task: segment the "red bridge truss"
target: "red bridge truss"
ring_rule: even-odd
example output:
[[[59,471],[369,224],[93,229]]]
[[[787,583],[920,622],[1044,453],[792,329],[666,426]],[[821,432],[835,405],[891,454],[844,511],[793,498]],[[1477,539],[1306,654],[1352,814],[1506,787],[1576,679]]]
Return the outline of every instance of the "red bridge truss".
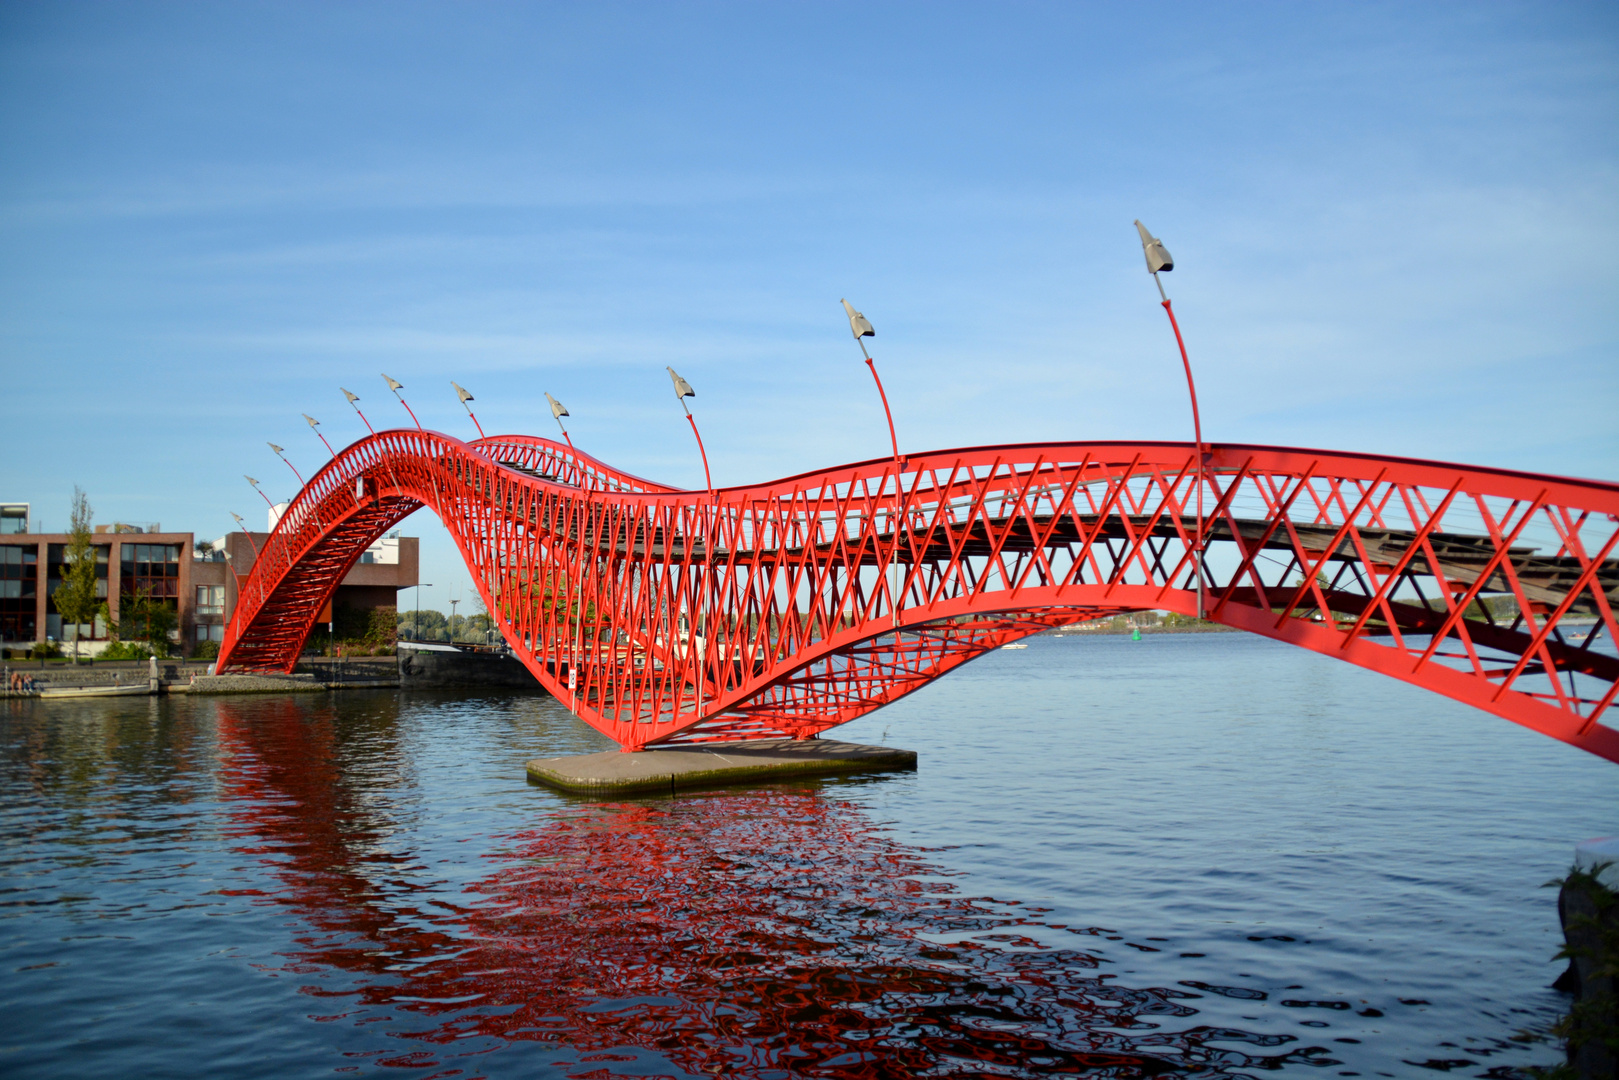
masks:
[[[398,430],[372,435],[340,452],[295,498],[244,582],[217,670],[292,670],[322,606],[368,544],[422,505],[431,507],[448,528],[504,637],[550,692],[628,751],[656,743],[812,736],[891,702],[985,652],[1039,631],[1145,609],[1197,614],[1219,623],[1285,641],[1420,685],[1618,762],[1619,732],[1602,722],[1619,686],[1615,609],[1619,592],[1619,485],[1407,459],[1261,446],[1214,445],[1200,470],[1194,446],[1176,443],[1063,443],[946,450],[849,465],[713,494],[678,490],[636,478],[547,439],[507,435],[467,442],[432,432]],[[1202,540],[1195,508],[1202,487]]]

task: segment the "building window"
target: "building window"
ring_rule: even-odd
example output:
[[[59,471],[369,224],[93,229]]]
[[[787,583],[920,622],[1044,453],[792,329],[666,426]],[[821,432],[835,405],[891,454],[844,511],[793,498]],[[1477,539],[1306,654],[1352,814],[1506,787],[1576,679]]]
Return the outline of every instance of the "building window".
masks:
[[[33,545],[0,545],[0,640],[15,641],[31,641],[35,639],[37,620],[37,547]]]
[[[28,512],[29,508],[27,504],[13,504],[9,505],[0,505],[0,534],[24,534],[28,532]]]
[[[105,621],[98,615],[93,624],[84,624],[75,629],[71,624],[63,628],[53,596],[61,585],[66,568],[65,557],[67,546],[63,544],[48,544],[47,549],[47,562],[46,579],[48,634],[58,640],[69,640],[76,634],[80,640],[101,639],[107,636]],[[108,578],[110,545],[95,543],[92,547],[96,564],[96,597],[104,600],[108,595]]]
[[[154,598],[178,598],[178,581],[182,545],[142,544],[124,542],[121,546],[121,592],[126,595],[133,595],[143,590]]]
[[[196,615],[224,615],[225,587],[221,585],[202,585],[196,587]]]

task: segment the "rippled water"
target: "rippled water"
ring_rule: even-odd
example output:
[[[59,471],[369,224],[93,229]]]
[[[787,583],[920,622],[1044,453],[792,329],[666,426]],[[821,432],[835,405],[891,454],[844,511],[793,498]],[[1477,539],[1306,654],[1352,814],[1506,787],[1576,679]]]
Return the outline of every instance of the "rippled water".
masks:
[[[1515,1039],[1558,1014],[1555,895],[1539,886],[1565,869],[1577,839],[1619,832],[1619,771],[1613,765],[1425,692],[1301,651],[1238,635],[1036,638],[1027,650],[998,652],[836,735],[918,749],[918,773],[614,803],[572,799],[525,783],[523,761],[607,745],[548,698],[371,692],[313,696],[1,703],[0,1071],[9,1076],[607,1076],[1216,1075],[1509,1076],[1559,1057],[1553,1045]]]

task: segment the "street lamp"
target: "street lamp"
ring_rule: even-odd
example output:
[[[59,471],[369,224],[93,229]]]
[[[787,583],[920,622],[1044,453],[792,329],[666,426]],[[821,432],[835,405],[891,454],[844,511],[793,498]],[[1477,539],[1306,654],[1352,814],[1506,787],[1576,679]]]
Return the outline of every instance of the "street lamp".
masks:
[[[571,415],[566,407],[546,391],[545,396],[549,404],[551,412],[571,450],[574,450],[569,434],[562,422],[561,417]]]
[[[666,367],[672,381],[677,398],[691,426],[698,445],[705,472],[705,479],[710,496],[714,494],[714,490],[704,447],[694,419],[683,399],[696,396],[690,384],[674,371],[673,367]]]
[[[896,498],[901,490],[901,465],[897,447],[897,438],[888,401],[874,362],[864,344],[864,338],[875,336],[874,328],[867,318],[845,299],[839,299],[849,319],[852,333],[860,348],[877,387],[884,409],[891,437],[891,446],[895,463]],[[892,572],[889,576],[889,584],[893,622],[895,627],[895,648],[899,646],[900,599],[897,578],[900,572],[897,557],[900,540],[900,524],[897,516],[892,518],[894,525],[894,546],[895,558],[891,560]]]
[[[318,429],[319,422],[307,414],[301,414],[311,428],[321,440],[328,450],[334,460],[335,458],[335,452],[323,435]]]
[[[305,482],[301,475],[292,464],[289,460],[285,458],[283,448],[271,442],[266,443],[279,458],[293,471],[299,482],[300,488],[304,486]]]
[[[583,605],[582,600],[584,551],[583,546],[584,529],[581,522],[580,533],[579,558],[575,568],[575,593],[576,625],[572,649],[570,653],[568,683],[570,695],[570,710],[577,716],[577,676],[578,658],[582,648],[583,618]],[[554,419],[557,423],[574,457],[574,463],[581,485],[589,489],[592,475],[579,463],[577,452],[561,418],[570,414],[566,407],[546,391],[545,393]],[[682,380],[670,369],[671,375],[683,385]],[[686,384],[686,390],[690,393],[690,387]],[[706,454],[704,458],[706,475]]]
[[[340,387],[340,389],[351,406],[360,417],[367,427],[370,434],[375,435],[375,431],[364,416],[357,403],[361,398],[344,388]]]
[[[372,436],[376,435],[375,430],[364,415],[357,403],[360,399],[359,396],[340,386],[341,391],[351,406],[365,425]],[[398,487],[397,477],[394,472],[391,458],[388,464],[389,474],[396,488]]]
[[[420,641],[419,632],[420,590],[423,586],[423,583],[418,582],[416,586],[416,607],[413,613],[413,640]],[[426,583],[426,587],[433,587],[432,583]]]
[[[276,508],[269,498],[259,487],[259,482],[254,478],[248,475],[244,474],[244,478],[249,482],[256,492],[260,494],[272,512]]]
[[[472,394],[457,384],[452,379],[451,384],[455,390],[458,398],[473,421],[481,439],[486,437],[469,404],[474,398]]]
[[[553,416],[570,449],[574,455],[574,463],[580,478],[584,482],[584,486],[589,487],[593,475],[579,463],[577,452],[572,443],[570,435],[562,422],[562,417],[571,415],[565,406],[547,392],[545,394]]]
[[[260,555],[252,534],[246,527],[245,523],[241,517],[234,512],[230,512],[230,515],[248,538],[255,555],[255,563]],[[234,566],[232,570],[234,575]]]
[[[884,409],[891,437],[891,445],[896,465],[899,461],[897,439],[889,405],[884,389],[871,357],[864,344],[864,337],[875,337],[874,328],[862,313],[856,310],[845,298],[840,301],[847,313],[855,340],[860,347],[866,363],[875,381]]]
[[[382,375],[391,390],[406,409],[419,430],[424,430],[419,421],[414,414],[399,392],[403,387],[403,385],[384,373]]]
[[[1174,270],[1173,258],[1162,243],[1138,220],[1134,220],[1142,244],[1147,267],[1160,293],[1162,305],[1167,314],[1179,348],[1187,381],[1193,418],[1197,458],[1196,491],[1197,610],[1199,620],[1204,616],[1205,541],[1203,523],[1203,490],[1209,453],[1201,435],[1200,415],[1193,376],[1183,338],[1173,311],[1171,302],[1164,290],[1158,273]]]

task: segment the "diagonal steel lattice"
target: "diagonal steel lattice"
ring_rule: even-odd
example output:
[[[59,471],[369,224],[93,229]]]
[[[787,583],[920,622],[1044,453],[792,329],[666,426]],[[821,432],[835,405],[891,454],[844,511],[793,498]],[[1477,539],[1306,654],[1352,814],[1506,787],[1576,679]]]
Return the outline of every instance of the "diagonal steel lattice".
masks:
[[[1404,680],[1619,762],[1619,732],[1603,722],[1619,684],[1614,608],[1619,596],[1619,484],[1379,456],[1217,443],[1201,464],[1192,444],[1134,442],[988,446],[863,462],[751,486],[692,493],[638,479],[548,439],[508,435],[467,442],[432,432],[398,430],[371,435],[340,452],[295,498],[246,577],[219,656],[218,671],[292,671],[321,608],[372,540],[425,504],[446,524],[504,638],[549,691],[628,751],[659,743],[812,736],[894,701],[985,652],[1043,630],[1139,611],[1168,610],[1288,642]],[[1205,516],[1193,513],[1201,484]]]

